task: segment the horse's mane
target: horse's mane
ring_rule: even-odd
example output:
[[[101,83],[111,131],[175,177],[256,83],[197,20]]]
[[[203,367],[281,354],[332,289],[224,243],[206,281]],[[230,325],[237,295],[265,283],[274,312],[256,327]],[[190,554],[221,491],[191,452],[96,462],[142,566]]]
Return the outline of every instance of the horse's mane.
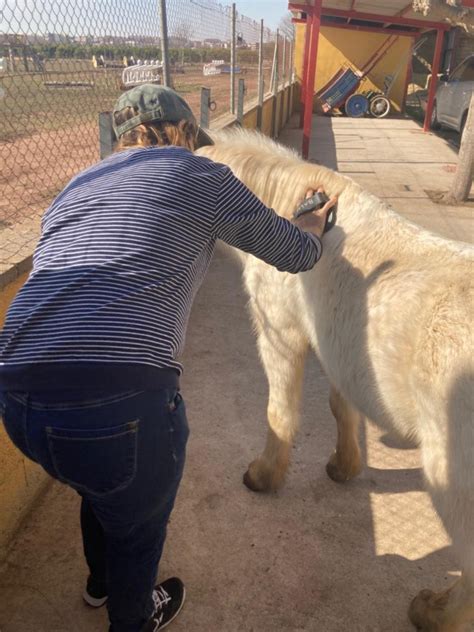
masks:
[[[347,234],[362,236],[370,248],[368,235],[376,232],[379,236],[383,231],[389,240],[397,235],[397,241],[409,244],[408,248],[418,254],[423,250],[436,248],[438,258],[443,250],[449,258],[449,252],[462,253],[471,258],[473,250],[470,245],[452,241],[431,233],[398,214],[382,200],[373,195],[349,178],[321,165],[306,162],[293,150],[283,146],[258,132],[241,128],[235,128],[211,133],[216,145],[200,148],[197,153],[229,166],[237,177],[243,181],[263,202],[281,215],[289,219],[309,188],[323,187],[329,196],[338,195],[338,224],[343,226]]]
[[[277,143],[260,133],[240,128],[236,128],[212,133],[217,148],[207,147],[198,151],[231,167],[236,176],[246,183],[260,198],[267,205],[273,208],[283,216],[290,217],[298,202],[302,200],[306,191],[310,187],[323,186],[329,195],[351,194],[355,196],[363,193],[361,187],[351,180],[323,166],[309,163],[301,159],[296,152]],[[258,163],[258,169],[254,168]]]

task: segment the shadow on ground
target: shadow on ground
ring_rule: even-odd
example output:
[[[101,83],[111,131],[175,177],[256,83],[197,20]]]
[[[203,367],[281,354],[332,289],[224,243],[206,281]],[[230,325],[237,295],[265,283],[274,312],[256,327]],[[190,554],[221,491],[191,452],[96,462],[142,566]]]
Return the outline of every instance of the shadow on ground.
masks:
[[[406,612],[409,601],[422,587],[443,588],[456,570],[446,538],[422,487],[418,451],[389,448],[374,427],[366,425],[362,442],[369,464],[360,478],[343,487],[331,482],[325,474],[325,464],[335,442],[335,426],[327,405],[328,383],[315,359],[308,362],[301,432],[294,447],[293,460],[286,487],[274,495],[254,495],[240,483],[247,465],[264,445],[267,388],[245,307],[246,300],[236,264],[219,251],[197,299],[188,336],[183,393],[187,402],[191,431],[187,465],[159,574],[160,578],[177,573],[187,584],[188,601],[172,630],[192,632],[342,632],[410,632]],[[0,577],[0,628],[2,632],[98,632],[107,630],[105,610],[95,611],[83,605],[80,597],[86,574],[80,544],[77,495],[55,482],[13,544],[4,572]]]

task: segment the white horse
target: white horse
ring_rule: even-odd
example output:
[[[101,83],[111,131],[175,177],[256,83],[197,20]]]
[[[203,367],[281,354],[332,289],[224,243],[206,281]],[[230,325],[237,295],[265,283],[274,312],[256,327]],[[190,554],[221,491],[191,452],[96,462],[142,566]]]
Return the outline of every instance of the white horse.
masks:
[[[308,188],[322,185],[330,196],[339,195],[337,225],[323,237],[324,254],[313,270],[296,275],[281,273],[250,255],[239,252],[263,365],[269,382],[268,435],[264,452],[250,465],[243,482],[254,491],[274,490],[283,483],[298,423],[305,355],[311,347],[316,353],[331,384],[330,407],[336,419],[338,434],[336,449],[326,466],[330,478],[341,483],[357,475],[362,470],[357,428],[364,415],[395,435],[417,441],[421,449],[426,487],[452,541],[463,569],[462,578],[445,592],[437,594],[423,589],[410,605],[409,615],[416,628],[428,632],[461,632],[474,620],[474,456],[472,329],[470,325],[473,303],[472,275],[473,250],[470,246],[440,238],[399,216],[385,204],[352,181],[324,167],[304,162],[293,152],[260,135],[242,130],[216,134],[216,144],[197,152],[229,166],[243,182],[280,215],[290,218]]]

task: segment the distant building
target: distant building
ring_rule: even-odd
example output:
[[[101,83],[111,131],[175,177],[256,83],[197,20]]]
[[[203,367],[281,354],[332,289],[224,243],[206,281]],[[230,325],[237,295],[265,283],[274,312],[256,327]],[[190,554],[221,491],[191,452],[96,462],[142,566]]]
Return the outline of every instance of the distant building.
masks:
[[[219,39],[215,38],[208,38],[203,40],[203,43],[204,47],[213,48],[227,48],[227,43],[226,43]]]

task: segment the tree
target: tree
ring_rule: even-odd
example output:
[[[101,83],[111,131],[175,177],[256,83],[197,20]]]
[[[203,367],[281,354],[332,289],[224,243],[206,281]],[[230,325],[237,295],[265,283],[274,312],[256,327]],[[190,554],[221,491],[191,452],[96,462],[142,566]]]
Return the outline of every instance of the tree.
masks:
[[[467,200],[471,189],[474,173],[474,92],[471,96],[470,106],[462,135],[457,170],[450,190],[443,198],[443,202],[450,204],[454,204]]]
[[[172,37],[179,41],[183,41],[183,46],[189,43],[193,36],[193,28],[191,24],[187,22],[182,21],[174,26],[171,30]]]
[[[289,39],[294,39],[295,35],[295,27],[292,21],[292,12],[288,12],[280,19],[279,26],[279,30],[281,34]]]
[[[469,32],[474,32],[474,10],[462,6],[462,0],[413,0],[412,4],[414,12],[419,12],[433,19],[447,21],[454,26],[460,26]]]

